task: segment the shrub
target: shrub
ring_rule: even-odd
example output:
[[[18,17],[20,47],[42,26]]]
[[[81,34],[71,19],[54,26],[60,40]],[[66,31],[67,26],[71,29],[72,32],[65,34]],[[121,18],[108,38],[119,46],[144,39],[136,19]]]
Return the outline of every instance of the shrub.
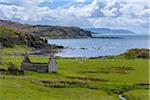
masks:
[[[15,66],[11,61],[9,64],[8,70],[9,74],[16,75],[23,75],[24,73],[24,71],[17,68]]]
[[[143,58],[148,59],[149,57],[150,50],[148,49],[143,48],[141,49],[131,49],[127,51],[127,52],[120,55],[120,56],[124,56],[124,57],[129,59],[138,58]]]

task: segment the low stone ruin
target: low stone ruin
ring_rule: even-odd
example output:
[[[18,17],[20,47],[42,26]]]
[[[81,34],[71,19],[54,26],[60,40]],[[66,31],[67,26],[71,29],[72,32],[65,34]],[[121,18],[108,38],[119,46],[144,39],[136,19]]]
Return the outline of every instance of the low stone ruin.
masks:
[[[32,62],[31,62],[27,54],[24,58],[24,59],[22,63],[21,69],[24,71],[29,71],[44,72],[52,72],[56,73],[57,71],[56,62],[54,58],[54,55],[51,55],[49,59],[49,62],[47,63],[40,63],[36,62],[38,63]]]

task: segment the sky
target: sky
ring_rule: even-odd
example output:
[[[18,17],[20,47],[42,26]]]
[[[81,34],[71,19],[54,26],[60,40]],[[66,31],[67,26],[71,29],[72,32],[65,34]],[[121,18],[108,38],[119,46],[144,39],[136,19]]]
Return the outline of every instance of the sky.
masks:
[[[140,34],[146,34],[150,33],[148,30],[150,27],[150,0],[0,0],[0,19],[13,21],[30,24],[54,25],[65,26],[72,26],[84,28],[102,28],[121,29],[128,29]]]

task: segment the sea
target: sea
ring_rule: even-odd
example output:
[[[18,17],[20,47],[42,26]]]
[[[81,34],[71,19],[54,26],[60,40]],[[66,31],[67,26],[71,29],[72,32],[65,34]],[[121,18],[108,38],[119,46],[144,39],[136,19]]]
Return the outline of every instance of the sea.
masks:
[[[60,52],[56,54],[56,56],[67,57],[84,57],[88,58],[91,57],[108,56],[113,55],[118,55],[125,52],[130,49],[135,48],[150,48],[150,44],[149,46],[150,40],[150,35],[137,35],[133,34],[135,35],[98,35],[96,36],[97,38],[78,39],[48,39],[48,43],[50,44],[54,44],[63,46],[66,48],[60,51]]]

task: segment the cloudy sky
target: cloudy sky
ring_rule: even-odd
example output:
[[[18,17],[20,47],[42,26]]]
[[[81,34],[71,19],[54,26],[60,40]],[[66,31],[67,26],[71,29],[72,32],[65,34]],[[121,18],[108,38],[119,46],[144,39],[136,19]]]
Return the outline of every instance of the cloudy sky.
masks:
[[[150,1],[148,0],[95,0],[0,0],[0,19],[9,20],[15,21],[23,23],[36,24],[59,25],[64,26],[73,26],[85,28],[89,28],[93,27],[98,28],[116,28],[129,29],[138,33],[142,33],[143,34],[148,33],[148,28],[150,24]]]

